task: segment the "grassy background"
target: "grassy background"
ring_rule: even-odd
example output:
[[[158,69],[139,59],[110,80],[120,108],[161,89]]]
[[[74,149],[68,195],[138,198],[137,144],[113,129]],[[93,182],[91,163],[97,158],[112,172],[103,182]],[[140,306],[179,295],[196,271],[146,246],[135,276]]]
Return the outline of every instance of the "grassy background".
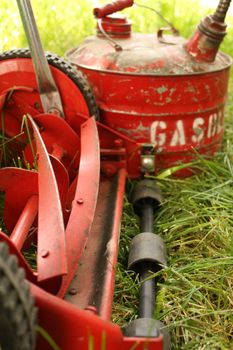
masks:
[[[63,55],[65,51],[78,44],[87,36],[95,33],[95,21],[92,15],[92,8],[98,3],[107,3],[107,0],[102,0],[98,1],[94,0],[59,0],[51,0],[47,1],[31,0],[44,47],[47,50]],[[210,9],[200,7],[197,0],[182,0],[164,1],[144,0],[138,3],[149,6],[159,11],[177,27],[180,31],[182,36],[187,37],[193,32],[200,19],[206,14],[210,13]],[[20,19],[17,8],[16,1],[1,0],[0,15],[0,52],[12,48],[19,48],[27,46]],[[133,22],[133,30],[143,32],[155,32],[160,26],[165,24],[153,12],[144,9],[134,7],[124,11],[129,14]],[[228,17],[228,34],[222,46],[223,51],[230,53],[232,52],[233,19]]]
[[[167,324],[171,332],[174,350],[229,350],[233,349],[233,233],[232,225],[233,181],[233,142],[232,124],[233,120],[233,97],[231,84],[226,114],[226,130],[222,149],[213,161],[200,159],[197,165],[203,172],[199,175],[186,180],[177,180],[167,177],[158,180],[164,194],[164,203],[155,220],[155,230],[165,239],[168,251],[169,265],[163,272],[165,282],[161,285],[154,316]],[[32,0],[33,5],[42,39],[45,49],[63,55],[67,49],[77,45],[88,35],[93,34],[95,26],[91,11],[94,1],[86,0],[54,0],[46,1]],[[138,295],[139,284],[132,274],[126,271],[129,239],[139,232],[138,220],[134,215],[132,208],[126,199],[122,224],[122,232],[116,286],[113,320],[123,326],[137,315]],[[180,31],[185,38],[191,34],[199,21],[209,10],[198,7],[198,1],[188,0],[160,1],[144,0],[143,4],[152,6],[161,11]],[[23,32],[15,1],[2,0],[0,10],[0,51],[27,46]],[[154,32],[162,23],[158,18],[146,10],[133,8],[126,11],[132,18],[135,31]],[[221,50],[233,55],[233,18],[228,18],[228,33]]]

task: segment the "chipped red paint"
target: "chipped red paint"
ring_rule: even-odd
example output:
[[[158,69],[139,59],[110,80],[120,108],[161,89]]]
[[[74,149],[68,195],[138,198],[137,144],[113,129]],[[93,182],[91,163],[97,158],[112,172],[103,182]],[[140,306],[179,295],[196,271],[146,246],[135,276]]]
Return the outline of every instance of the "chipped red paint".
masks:
[[[215,13],[204,18],[200,23],[197,29],[186,45],[186,49],[189,54],[193,57],[195,61],[200,62],[214,62],[219,49],[220,45],[224,38],[226,34],[226,23],[224,22],[227,9],[230,5],[230,1],[222,0],[219,5]]]
[[[73,60],[84,72],[93,86],[94,90],[101,113],[101,121],[105,124],[135,140],[139,143],[150,143],[155,145],[157,152],[157,170],[169,167],[181,162],[185,163],[191,161],[194,155],[190,157],[190,152],[194,149],[203,154],[213,154],[221,143],[223,128],[224,105],[226,101],[229,76],[229,68],[231,60],[220,52],[214,71],[212,65],[206,69],[206,64],[202,65],[195,64],[190,68],[187,61],[184,67],[181,60],[182,74],[178,74],[178,56],[173,76],[165,67],[165,59],[159,59],[156,63],[156,72],[138,73],[115,71],[84,66],[83,63],[79,64],[78,58]],[[194,66],[200,70],[200,65],[204,72],[195,72]],[[171,45],[168,50],[178,50]],[[157,74],[158,68],[163,74]],[[103,42],[104,48],[107,43]],[[171,163],[171,152],[173,155]],[[193,60],[189,56],[189,61]],[[188,73],[191,68],[192,72]]]
[[[171,44],[161,43],[154,34],[132,34],[130,38],[122,39],[113,37],[115,43],[121,47],[121,51],[114,51],[114,47],[103,37],[90,37],[79,47],[68,52],[67,57],[86,74],[93,88],[101,114],[101,122],[133,139],[139,143],[150,143],[154,145],[156,150],[156,170],[191,161],[196,155],[193,149],[205,155],[212,155],[221,143],[223,128],[224,107],[226,100],[231,58],[222,53],[218,53],[215,60],[212,64],[205,62],[198,62],[186,51],[184,38],[168,36],[166,40]],[[119,19],[115,17],[110,17],[113,22]],[[102,21],[106,21],[107,17]]]

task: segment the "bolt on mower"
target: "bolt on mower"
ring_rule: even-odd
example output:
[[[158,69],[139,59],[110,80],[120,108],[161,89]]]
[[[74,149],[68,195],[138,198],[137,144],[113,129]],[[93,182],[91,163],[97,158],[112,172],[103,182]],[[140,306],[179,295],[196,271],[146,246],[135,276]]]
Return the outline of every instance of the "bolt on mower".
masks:
[[[153,318],[157,285],[156,274],[167,265],[166,249],[163,239],[153,231],[153,218],[161,204],[162,196],[159,188],[151,176],[166,168],[177,167],[176,175],[182,177],[192,175],[191,163],[198,153],[210,157],[218,150],[222,140],[224,112],[231,61],[230,57],[220,52],[219,47],[226,33],[225,17],[231,1],[221,0],[215,12],[201,21],[194,34],[187,40],[181,37],[178,30],[163,17],[168,27],[162,28],[155,34],[132,33],[131,22],[119,11],[137,4],[132,0],[114,1],[93,11],[97,22],[96,35],[88,38],[80,45],[68,51],[65,59],[43,51],[30,0],[16,0],[29,46],[29,48],[0,53],[0,97],[2,145],[1,160],[5,160],[5,143],[10,140],[12,151],[21,157],[22,167],[6,166],[0,168],[0,190],[4,197],[4,227],[0,234],[0,348],[4,350],[48,350],[56,347],[63,350],[133,350],[168,350],[172,347],[167,325]],[[111,322],[111,316],[123,201],[127,179],[138,180],[129,198],[140,221],[140,232],[133,238],[129,249],[128,268],[138,274],[140,282],[138,318],[131,322],[123,329]],[[33,248],[36,256],[36,269],[31,268],[24,253]],[[36,335],[37,323],[50,338]]]

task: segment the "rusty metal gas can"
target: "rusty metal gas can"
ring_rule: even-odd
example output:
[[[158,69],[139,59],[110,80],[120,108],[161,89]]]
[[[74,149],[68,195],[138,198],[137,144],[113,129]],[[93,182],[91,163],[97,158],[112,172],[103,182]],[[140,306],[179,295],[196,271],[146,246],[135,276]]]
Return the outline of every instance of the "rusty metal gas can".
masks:
[[[132,33],[130,21],[120,14],[109,14],[115,11],[134,4],[132,0],[115,1],[111,9],[107,6],[102,9],[95,9],[94,13],[98,19],[97,35],[87,38],[80,46],[69,51],[66,56],[85,73],[93,87],[100,111],[101,122],[137,141],[141,145],[146,144],[154,147],[156,169],[159,170],[192,161],[198,153],[207,156],[212,156],[218,149],[221,143],[223,132],[224,106],[226,101],[230,67],[232,62],[231,58],[225,54],[218,51],[219,46],[225,34],[226,27],[224,20],[230,1],[221,1],[214,15],[210,16],[203,20],[192,37],[188,41],[178,35],[178,31],[172,28],[173,35],[165,35],[165,29],[159,30],[157,34],[144,34]],[[188,175],[185,170],[180,175]]]

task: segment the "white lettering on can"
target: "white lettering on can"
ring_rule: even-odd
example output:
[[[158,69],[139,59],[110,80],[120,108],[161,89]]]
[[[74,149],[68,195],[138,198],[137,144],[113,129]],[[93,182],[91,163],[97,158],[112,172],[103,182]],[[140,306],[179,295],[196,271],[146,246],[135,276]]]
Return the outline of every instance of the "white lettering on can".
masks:
[[[174,133],[171,141],[170,146],[184,145],[186,144],[186,140],[184,127],[183,122],[182,120],[178,120],[176,124],[176,129]]]
[[[214,136],[215,136],[215,135],[217,131],[218,120],[218,116],[217,113],[213,113],[215,114],[211,114],[209,118],[208,129],[207,137],[210,138]]]
[[[169,121],[155,121],[151,124],[150,133],[151,142],[157,147],[158,151],[162,151],[164,146],[176,147],[177,146],[185,146],[188,141],[189,145],[191,141],[196,144],[204,140],[205,136],[208,139],[215,137],[221,133],[223,129],[223,119],[224,115],[222,109],[217,112],[213,113],[205,118],[199,117],[193,119],[191,126],[188,122],[186,126],[185,120],[180,120],[171,122]]]
[[[192,137],[192,142],[196,143],[201,141],[203,139],[204,135],[204,131],[202,127],[204,124],[204,119],[199,117],[200,118],[196,118],[193,123],[193,130],[195,133]]]
[[[163,121],[156,121],[152,123],[151,128],[151,143],[155,144],[155,146],[159,146],[160,147],[164,145],[166,141],[166,134],[165,132],[161,132],[161,130],[165,130],[167,128],[167,124]]]

